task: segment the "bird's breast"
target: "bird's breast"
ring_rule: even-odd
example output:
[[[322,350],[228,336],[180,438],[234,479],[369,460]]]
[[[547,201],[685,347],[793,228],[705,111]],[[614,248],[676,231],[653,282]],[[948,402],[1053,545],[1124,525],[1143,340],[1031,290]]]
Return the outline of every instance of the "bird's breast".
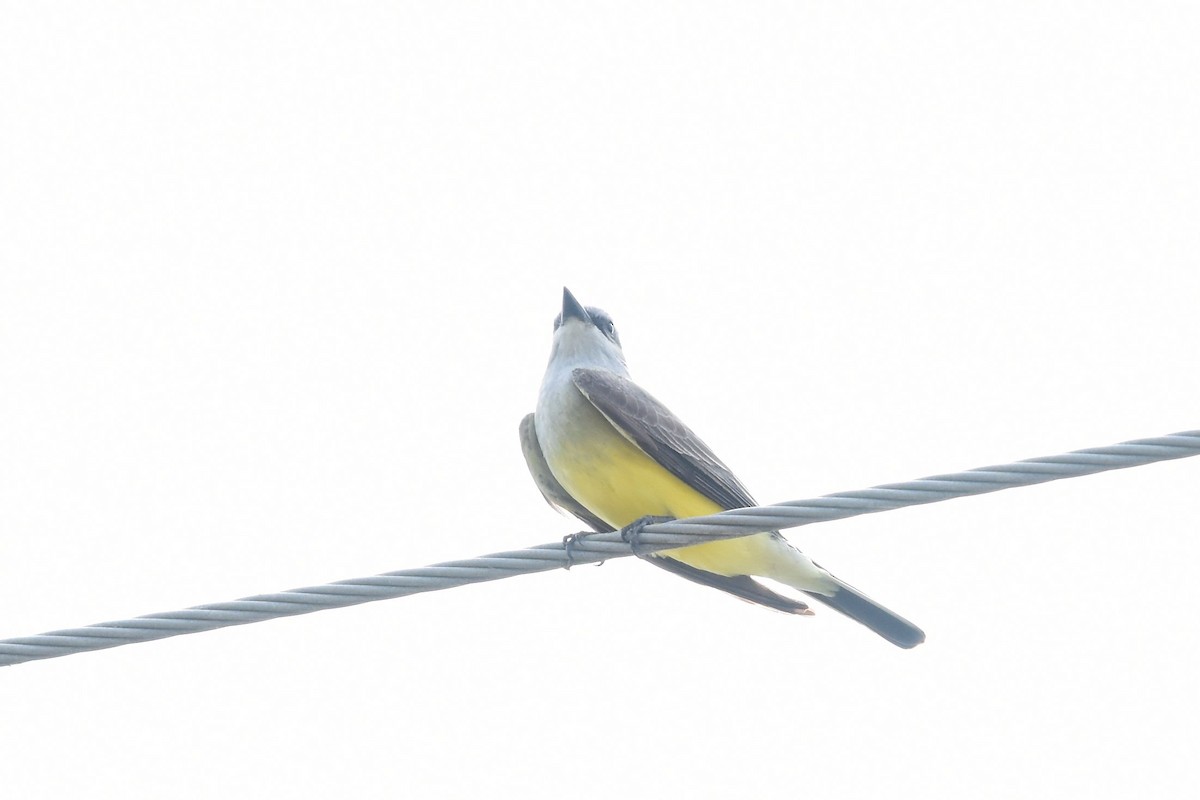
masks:
[[[622,527],[643,516],[652,515],[683,517],[712,513],[721,510],[720,506],[686,484],[637,447],[616,428],[571,383],[564,387],[545,387],[534,417],[538,435],[547,462],[555,477],[575,499],[610,525]]]

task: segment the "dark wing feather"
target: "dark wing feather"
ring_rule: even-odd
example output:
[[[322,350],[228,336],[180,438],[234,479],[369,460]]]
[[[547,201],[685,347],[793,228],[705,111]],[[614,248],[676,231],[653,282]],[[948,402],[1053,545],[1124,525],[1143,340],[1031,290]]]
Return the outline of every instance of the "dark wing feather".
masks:
[[[618,431],[682,481],[725,509],[742,508],[755,505],[753,498],[732,472],[703,441],[660,402],[630,380],[605,371],[580,368],[571,373],[575,385]],[[787,613],[808,615],[812,613],[804,602],[777,594],[748,576],[723,576],[696,568],[662,554],[647,561],[694,582],[716,588],[745,600]]]
[[[678,478],[725,509],[742,508],[755,505],[753,498],[727,466],[712,452],[710,448],[658,400],[630,380],[606,371],[578,367],[571,373],[575,385],[618,431]]]

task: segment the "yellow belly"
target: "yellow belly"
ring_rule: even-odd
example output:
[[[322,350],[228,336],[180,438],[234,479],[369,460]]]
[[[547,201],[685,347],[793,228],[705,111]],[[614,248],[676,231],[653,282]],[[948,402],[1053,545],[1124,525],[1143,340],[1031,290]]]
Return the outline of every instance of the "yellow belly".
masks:
[[[609,426],[605,434],[588,436],[591,441],[571,443],[556,459],[553,468],[555,475],[571,495],[607,523],[619,528],[647,515],[681,518],[712,514],[726,509],[689,486],[656,462]],[[726,576],[763,574],[772,557],[769,535],[762,534],[666,551],[662,554],[703,570]]]

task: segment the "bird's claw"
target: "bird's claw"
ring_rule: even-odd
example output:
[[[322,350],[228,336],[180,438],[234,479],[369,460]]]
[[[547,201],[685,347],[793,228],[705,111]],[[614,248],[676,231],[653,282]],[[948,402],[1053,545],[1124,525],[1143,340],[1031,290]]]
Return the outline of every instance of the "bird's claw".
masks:
[[[640,537],[646,527],[658,523],[674,521],[675,517],[647,515],[638,519],[621,529],[621,537],[623,541],[629,544],[633,554],[640,558],[644,555],[639,551]]]
[[[572,552],[572,548],[587,532],[577,532],[563,537],[562,542],[566,558],[566,562],[563,568],[569,571],[574,564],[574,557]]]

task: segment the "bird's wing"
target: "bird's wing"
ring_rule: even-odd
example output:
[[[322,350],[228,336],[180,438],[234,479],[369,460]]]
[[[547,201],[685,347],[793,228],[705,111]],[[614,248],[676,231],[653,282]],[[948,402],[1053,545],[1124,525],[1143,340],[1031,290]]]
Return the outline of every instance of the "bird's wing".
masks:
[[[572,373],[574,384],[620,433],[679,479],[725,509],[742,508],[755,505],[753,498],[732,472],[701,439],[660,402],[632,381],[607,371],[577,367]]]

